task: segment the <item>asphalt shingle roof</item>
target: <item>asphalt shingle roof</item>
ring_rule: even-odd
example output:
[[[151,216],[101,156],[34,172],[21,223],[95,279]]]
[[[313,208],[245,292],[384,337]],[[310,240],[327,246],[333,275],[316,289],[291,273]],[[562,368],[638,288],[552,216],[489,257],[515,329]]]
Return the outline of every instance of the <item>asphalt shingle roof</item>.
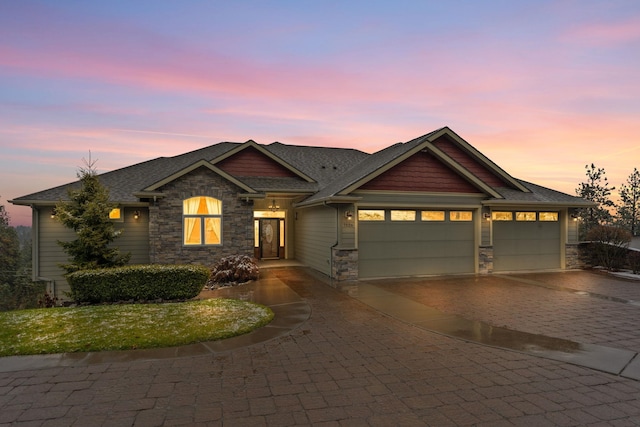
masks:
[[[236,176],[237,179],[259,192],[295,192],[310,195],[302,204],[309,204],[329,199],[413,149],[444,128],[441,128],[405,143],[398,143],[372,154],[352,149],[288,145],[277,142],[260,146],[284,162],[289,164],[315,181],[311,182],[298,178],[246,177]],[[172,157],[161,157],[116,170],[100,174],[100,180],[110,191],[110,199],[119,203],[130,203],[139,201],[135,194],[169,177],[202,160],[212,161],[238,147],[243,143],[223,142]],[[580,205],[586,203],[582,199],[530,183],[517,180],[532,192],[527,193],[508,187],[494,189],[505,199],[488,199],[526,203],[557,203],[573,205]],[[17,204],[58,202],[67,198],[67,189],[78,185],[78,181],[41,191],[11,200]]]

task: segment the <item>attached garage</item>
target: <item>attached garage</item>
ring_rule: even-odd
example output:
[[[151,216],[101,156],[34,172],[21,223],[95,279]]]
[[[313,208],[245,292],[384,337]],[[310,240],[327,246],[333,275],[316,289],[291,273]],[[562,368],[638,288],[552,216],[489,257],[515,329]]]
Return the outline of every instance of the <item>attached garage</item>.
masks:
[[[366,278],[442,274],[475,273],[474,215],[473,211],[388,209],[365,209],[358,211],[358,225],[359,278]]]
[[[558,212],[540,212],[495,211],[492,213],[493,233],[494,263],[494,271],[510,271],[556,269],[561,268],[561,230]]]

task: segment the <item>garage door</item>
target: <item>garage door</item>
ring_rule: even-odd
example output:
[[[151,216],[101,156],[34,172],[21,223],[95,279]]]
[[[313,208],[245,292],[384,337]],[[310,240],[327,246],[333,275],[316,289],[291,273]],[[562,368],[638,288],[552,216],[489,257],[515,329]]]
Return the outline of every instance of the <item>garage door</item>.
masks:
[[[416,275],[471,273],[475,271],[475,252],[473,211],[440,211],[367,209],[358,211],[359,278],[408,276]]]
[[[512,212],[492,212],[493,227],[494,271],[507,271],[553,269],[561,268],[561,260],[560,224],[557,212]]]

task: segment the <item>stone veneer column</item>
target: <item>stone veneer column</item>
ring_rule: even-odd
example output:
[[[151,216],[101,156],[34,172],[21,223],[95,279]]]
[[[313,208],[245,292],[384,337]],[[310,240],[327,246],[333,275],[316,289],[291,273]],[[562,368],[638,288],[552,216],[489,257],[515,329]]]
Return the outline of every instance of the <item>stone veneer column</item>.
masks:
[[[333,263],[331,272],[333,279],[339,282],[346,281],[353,281],[358,279],[358,249],[348,249],[332,248],[332,259]]]
[[[582,269],[586,267],[586,266],[581,255],[579,244],[565,244],[565,269]]]
[[[493,272],[494,264],[494,252],[492,246],[480,246],[479,249],[479,265],[478,272],[481,274],[488,274]]]

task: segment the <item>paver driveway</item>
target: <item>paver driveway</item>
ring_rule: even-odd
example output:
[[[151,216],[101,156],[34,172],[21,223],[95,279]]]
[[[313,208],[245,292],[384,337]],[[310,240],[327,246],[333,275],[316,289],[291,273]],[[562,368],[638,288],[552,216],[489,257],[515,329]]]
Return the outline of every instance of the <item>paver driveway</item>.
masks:
[[[311,307],[311,318],[289,334],[242,348],[194,357],[116,362],[4,372],[0,372],[0,425],[46,426],[213,425],[310,425],[435,425],[537,426],[542,425],[640,425],[640,382],[565,363],[462,341],[426,331],[385,315],[342,292],[331,288],[304,269],[274,269],[267,272],[293,288]],[[554,288],[570,288],[633,300],[635,283],[580,272],[556,274],[475,277],[379,282],[373,284],[455,313],[539,333],[541,327],[551,335],[637,349],[638,340],[623,317],[635,316],[640,307]],[[625,330],[629,337],[615,336],[617,327]]]

